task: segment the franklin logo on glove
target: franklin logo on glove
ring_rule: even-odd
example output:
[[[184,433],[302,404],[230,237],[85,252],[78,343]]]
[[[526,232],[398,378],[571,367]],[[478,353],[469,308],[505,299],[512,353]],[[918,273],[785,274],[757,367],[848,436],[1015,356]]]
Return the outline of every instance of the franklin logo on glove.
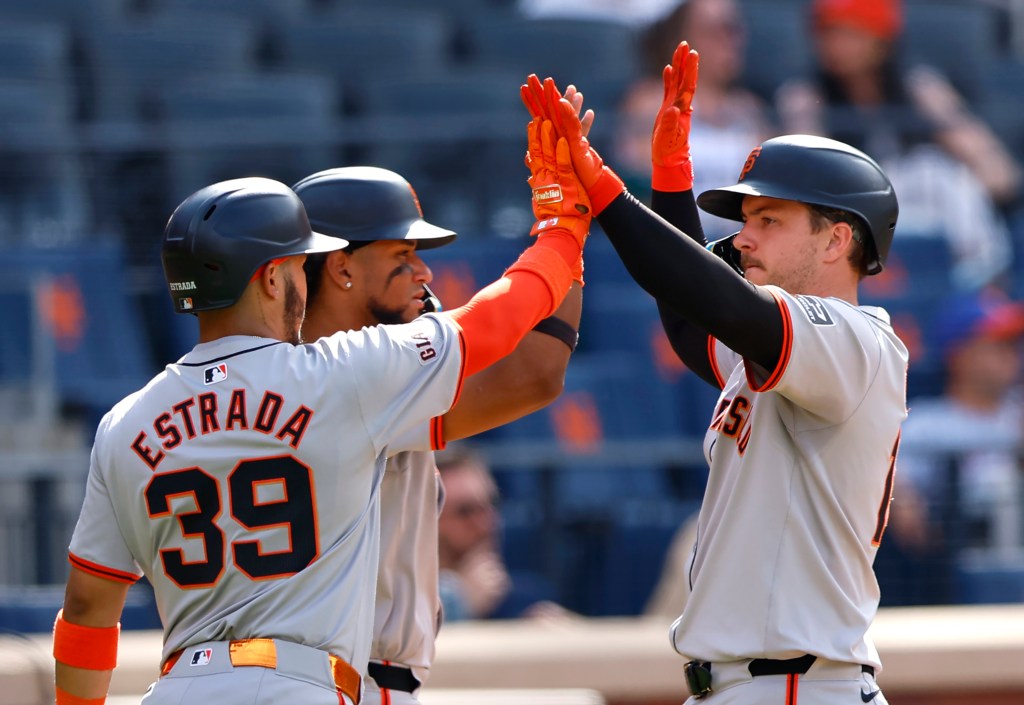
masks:
[[[533,192],[535,202],[539,204],[544,204],[557,203],[563,201],[563,196],[561,188],[557,183],[553,185],[547,185],[535,188]]]

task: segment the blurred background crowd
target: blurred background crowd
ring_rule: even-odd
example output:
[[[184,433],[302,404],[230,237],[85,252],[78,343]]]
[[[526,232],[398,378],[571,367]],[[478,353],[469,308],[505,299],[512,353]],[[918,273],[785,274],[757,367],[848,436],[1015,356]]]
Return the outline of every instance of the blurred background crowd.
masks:
[[[0,624],[2,630],[49,630],[66,574],[66,546],[82,497],[92,435],[102,413],[195,343],[195,321],[172,313],[159,266],[159,235],[173,207],[204,184],[243,175],[266,175],[287,183],[326,167],[367,163],[394,169],[411,180],[429,220],[459,233],[457,244],[426,256],[441,302],[453,307],[496,276],[523,246],[532,218],[523,157],[526,117],[517,88],[531,71],[578,87],[597,116],[590,138],[639,198],[649,198],[649,139],[661,94],[660,71],[683,38],[702,55],[691,137],[698,190],[733,182],[752,147],[775,134],[805,132],[833,136],[863,149],[882,163],[895,185],[902,209],[887,270],[863,283],[861,303],[886,306],[910,349],[909,403],[890,522],[876,564],[884,605],[1024,602],[1024,410],[1021,359],[1024,318],[1024,0],[330,0],[0,0]],[[652,300],[633,283],[596,225],[587,251],[582,334],[560,399],[549,408],[474,440],[472,457],[483,476],[452,482],[442,555],[450,616],[505,617],[566,610],[585,615],[677,614],[686,593],[681,567],[707,475],[700,445],[717,393],[682,367],[666,342]],[[156,626],[144,585],[132,590],[124,627]],[[709,238],[725,236],[738,226],[708,216],[703,225]],[[475,580],[471,602],[459,604],[459,580]]]

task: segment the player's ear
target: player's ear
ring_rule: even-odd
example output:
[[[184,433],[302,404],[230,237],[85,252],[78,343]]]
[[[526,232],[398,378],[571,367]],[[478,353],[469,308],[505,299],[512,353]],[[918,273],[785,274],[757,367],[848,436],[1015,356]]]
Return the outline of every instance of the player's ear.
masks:
[[[842,259],[846,259],[849,255],[849,251],[854,246],[853,231],[849,223],[840,221],[832,224],[828,231],[828,240],[824,254],[826,262],[830,263]]]
[[[325,260],[323,276],[330,279],[336,285],[341,288],[346,288],[346,283],[352,281],[352,274],[350,270],[351,258],[350,254],[342,250],[337,250],[329,253]]]

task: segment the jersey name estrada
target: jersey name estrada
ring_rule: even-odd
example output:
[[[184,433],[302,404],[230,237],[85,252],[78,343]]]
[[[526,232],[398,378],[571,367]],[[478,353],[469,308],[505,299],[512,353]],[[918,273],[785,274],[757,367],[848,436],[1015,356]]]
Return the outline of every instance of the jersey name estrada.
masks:
[[[298,346],[240,335],[202,344],[111,410],[100,423],[93,449],[85,502],[70,545],[70,561],[84,571],[130,582],[143,573],[151,581],[164,628],[164,658],[179,648],[201,641],[250,638],[279,638],[330,651],[363,671],[369,656],[379,549],[379,489],[386,458],[405,449],[393,444],[451,408],[461,382],[462,355],[458,327],[446,317],[428,315],[406,325],[366,328]]]
[[[787,659],[810,653],[832,660],[881,666],[877,652],[866,633],[878,607],[879,593],[872,565],[887,520],[900,426],[906,415],[907,350],[893,331],[886,311],[872,307],[857,307],[837,299],[792,295],[772,286],[785,324],[784,350],[776,370],[764,370],[713,340],[711,350],[722,392],[703,444],[710,469],[690,571],[692,592],[682,614],[671,627],[671,638],[677,651],[689,659],[727,661],[751,658]]]

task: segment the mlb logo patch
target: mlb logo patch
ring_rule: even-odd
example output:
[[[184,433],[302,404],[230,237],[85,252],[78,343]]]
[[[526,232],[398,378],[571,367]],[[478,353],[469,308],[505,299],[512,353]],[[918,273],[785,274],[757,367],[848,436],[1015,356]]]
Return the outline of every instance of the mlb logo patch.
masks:
[[[205,649],[198,649],[193,652],[190,662],[190,666],[205,666],[209,664],[211,660],[213,651],[210,647]]]
[[[193,301],[191,297],[187,297],[179,300],[179,308],[183,311],[192,310],[193,306]]]
[[[227,364],[221,364],[205,368],[204,373],[204,385],[210,385],[224,381],[227,377]]]

